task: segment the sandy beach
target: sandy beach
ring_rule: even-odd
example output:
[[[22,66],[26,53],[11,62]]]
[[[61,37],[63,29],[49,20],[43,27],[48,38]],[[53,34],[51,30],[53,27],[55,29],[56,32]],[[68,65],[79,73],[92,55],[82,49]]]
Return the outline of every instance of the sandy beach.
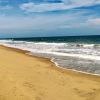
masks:
[[[18,49],[13,49],[6,47],[0,46],[0,100],[100,100],[100,77],[98,76],[93,75],[89,75],[81,73],[65,70],[58,68],[48,59],[36,57],[28,56],[30,55],[25,54],[25,51],[17,50]]]

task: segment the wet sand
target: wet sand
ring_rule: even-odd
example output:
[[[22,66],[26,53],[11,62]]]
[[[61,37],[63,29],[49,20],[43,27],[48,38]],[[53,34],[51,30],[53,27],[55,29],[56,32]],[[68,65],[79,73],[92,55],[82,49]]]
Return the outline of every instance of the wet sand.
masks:
[[[98,76],[85,74],[77,72],[66,70],[59,68],[58,68],[48,59],[37,57],[33,57],[26,54],[25,55],[26,51],[19,50],[6,47],[0,46],[0,100],[100,100],[100,77]]]

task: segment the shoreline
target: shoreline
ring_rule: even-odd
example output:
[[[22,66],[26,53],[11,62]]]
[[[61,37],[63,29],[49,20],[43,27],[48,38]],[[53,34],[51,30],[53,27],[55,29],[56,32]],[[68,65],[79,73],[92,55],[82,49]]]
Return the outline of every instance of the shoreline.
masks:
[[[0,100],[99,100],[100,98],[100,77],[98,76],[85,74],[78,72],[73,71],[71,70],[63,69],[58,67],[52,62],[51,62],[49,58],[38,57],[36,56],[26,54],[29,52],[25,51],[19,49],[11,48],[3,46],[0,46]]]
[[[37,58],[46,60],[52,63],[56,69],[57,68],[59,70],[67,72],[66,71],[68,72],[69,71],[73,73],[73,72],[79,74],[77,73],[85,75],[87,76],[88,75],[96,77],[94,76],[99,77],[100,77],[100,75],[99,74],[95,74],[82,71],[80,71],[73,69],[69,69],[59,66],[56,62],[52,61],[54,60],[46,57],[37,56],[30,54],[30,51],[24,50],[17,48],[7,46],[1,45],[0,46],[1,46],[10,50],[12,50],[26,55],[29,56]]]

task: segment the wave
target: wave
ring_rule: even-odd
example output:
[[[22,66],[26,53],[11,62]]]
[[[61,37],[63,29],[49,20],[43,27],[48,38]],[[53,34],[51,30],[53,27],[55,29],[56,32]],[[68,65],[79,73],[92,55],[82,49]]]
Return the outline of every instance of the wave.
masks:
[[[97,61],[99,59],[98,56],[100,56],[100,44],[85,44],[69,43],[55,43],[39,42],[33,42],[21,41],[5,40],[0,40],[0,44],[8,46],[22,49],[27,50],[31,52],[46,53],[52,54],[50,53],[57,55],[70,56],[79,57],[80,54],[80,57],[85,58],[90,58],[92,59],[95,55],[95,60],[97,57]]]
[[[100,74],[100,44],[92,44],[84,43],[86,44],[74,43],[63,43],[65,42],[60,43],[56,43],[40,42],[36,42],[30,41],[32,42],[22,41],[5,40],[0,40],[0,44],[6,46],[10,47],[17,48],[24,50],[26,50],[30,52],[29,54],[43,57],[47,57],[51,59],[53,59],[54,62],[58,65],[64,67],[62,68],[72,69],[76,70],[81,71],[97,74]]]

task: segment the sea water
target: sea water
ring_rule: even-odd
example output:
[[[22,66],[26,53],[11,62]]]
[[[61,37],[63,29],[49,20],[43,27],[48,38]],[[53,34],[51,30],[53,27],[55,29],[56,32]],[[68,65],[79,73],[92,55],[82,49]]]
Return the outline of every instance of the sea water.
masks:
[[[62,37],[47,37],[29,38],[22,38],[4,39],[0,40],[0,44],[3,45],[11,47],[18,48],[23,50],[27,50],[31,53],[28,54],[33,55],[43,57],[49,58],[57,65],[63,68],[75,70],[79,71],[86,72],[94,74],[96,74],[100,75],[100,36],[71,36],[67,37],[66,36]]]

